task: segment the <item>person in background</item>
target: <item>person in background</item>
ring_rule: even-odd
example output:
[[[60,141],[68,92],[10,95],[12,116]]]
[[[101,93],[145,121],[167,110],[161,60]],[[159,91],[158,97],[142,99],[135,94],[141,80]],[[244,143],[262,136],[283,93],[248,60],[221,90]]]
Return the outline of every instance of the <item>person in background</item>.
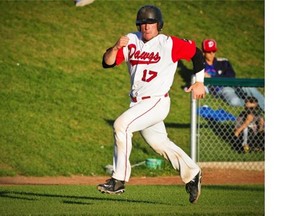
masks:
[[[250,151],[250,150],[259,151],[264,151],[264,144],[265,132],[264,128],[265,122],[260,110],[259,107],[257,99],[254,97],[247,97],[245,101],[245,103],[244,110],[241,112],[236,121],[235,129],[234,134],[239,143],[238,147],[239,146],[241,146],[243,151],[246,153]]]
[[[78,7],[82,7],[90,4],[94,2],[96,0],[74,0],[75,6]]]
[[[230,62],[227,58],[216,58],[216,53],[218,49],[217,46],[217,42],[213,39],[204,39],[202,42],[202,50],[204,54],[205,62],[205,78],[235,78],[236,74]],[[259,92],[257,88],[253,87],[231,87],[227,86],[223,87],[218,86],[218,87],[213,86],[208,87],[207,91],[221,98],[225,101],[232,106],[244,106],[244,101],[247,96],[251,96],[255,97],[258,101],[258,103],[262,110],[265,111],[264,103],[265,101],[264,96]]]

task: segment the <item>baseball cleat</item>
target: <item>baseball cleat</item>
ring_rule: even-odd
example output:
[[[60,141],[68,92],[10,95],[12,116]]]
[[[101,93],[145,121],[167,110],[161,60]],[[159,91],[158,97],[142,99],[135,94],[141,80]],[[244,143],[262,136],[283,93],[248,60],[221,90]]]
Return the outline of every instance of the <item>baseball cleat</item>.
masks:
[[[102,193],[111,194],[121,194],[125,192],[125,183],[124,181],[120,181],[113,178],[106,180],[106,183],[97,185],[97,189]]]
[[[201,193],[201,179],[202,177],[201,170],[192,180],[185,185],[186,191],[190,194],[189,199],[190,202],[192,203],[196,203]]]

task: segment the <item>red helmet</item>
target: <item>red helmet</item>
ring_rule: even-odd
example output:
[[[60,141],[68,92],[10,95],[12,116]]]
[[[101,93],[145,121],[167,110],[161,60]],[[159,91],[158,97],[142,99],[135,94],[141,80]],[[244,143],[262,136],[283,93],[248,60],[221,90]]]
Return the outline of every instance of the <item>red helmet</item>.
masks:
[[[158,31],[161,31],[163,27],[164,23],[162,18],[162,14],[160,9],[155,6],[151,5],[146,5],[142,7],[138,10],[138,11],[136,19],[136,25],[139,31],[140,31],[140,26],[141,24],[152,23],[157,23],[158,29]]]

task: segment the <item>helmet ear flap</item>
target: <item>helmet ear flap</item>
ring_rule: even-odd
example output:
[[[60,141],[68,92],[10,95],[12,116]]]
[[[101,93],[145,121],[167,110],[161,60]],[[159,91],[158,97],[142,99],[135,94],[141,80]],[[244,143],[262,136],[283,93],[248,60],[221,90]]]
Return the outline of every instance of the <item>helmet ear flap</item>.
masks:
[[[161,31],[163,29],[164,23],[163,22],[159,22],[157,25],[158,31]]]

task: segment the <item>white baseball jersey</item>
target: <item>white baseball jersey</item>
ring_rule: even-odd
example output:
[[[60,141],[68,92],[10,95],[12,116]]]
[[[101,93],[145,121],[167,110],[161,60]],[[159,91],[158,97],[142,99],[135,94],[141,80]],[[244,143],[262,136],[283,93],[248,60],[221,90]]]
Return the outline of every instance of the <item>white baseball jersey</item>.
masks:
[[[193,57],[196,51],[196,46],[195,42],[181,39],[171,36],[167,36],[163,34],[160,34],[152,39],[145,43],[141,40],[142,34],[139,32],[135,33],[130,33],[127,35],[129,38],[129,42],[127,46],[120,49],[118,52],[116,60],[116,65],[120,64],[125,60],[128,65],[128,69],[131,77],[131,90],[130,94],[132,97],[159,96],[165,95],[170,90],[174,77],[177,66],[178,60],[185,59],[188,61]]]
[[[132,148],[132,137],[134,132],[140,131],[143,137],[150,146],[159,154],[171,162],[174,169],[179,170],[183,182],[187,183],[192,180],[201,169],[185,152],[169,139],[165,127],[164,120],[168,115],[170,108],[170,98],[167,93],[168,93],[173,82],[178,60],[183,59],[190,60],[196,52],[196,46],[194,42],[160,34],[145,43],[141,39],[141,32],[128,34],[129,40],[128,45],[122,48],[117,52],[116,61],[116,66],[126,61],[131,78],[131,101],[130,108],[121,114],[115,121],[113,126],[114,130],[115,146],[113,161],[113,173],[112,177],[119,180],[128,182],[131,174],[131,165],[129,159]]]

